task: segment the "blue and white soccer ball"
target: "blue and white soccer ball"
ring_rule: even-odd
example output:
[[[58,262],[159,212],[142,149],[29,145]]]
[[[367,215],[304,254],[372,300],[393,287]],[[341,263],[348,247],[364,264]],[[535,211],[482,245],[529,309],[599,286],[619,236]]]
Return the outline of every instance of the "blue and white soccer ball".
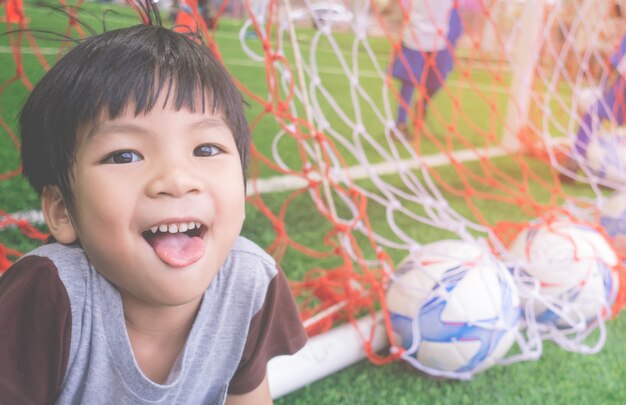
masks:
[[[598,231],[587,225],[575,223],[564,218],[550,221],[539,220],[531,224],[517,236],[510,248],[510,254],[520,275],[538,287],[532,306],[537,321],[554,325],[559,328],[567,328],[583,330],[600,317],[604,318],[610,311],[610,306],[616,297],[618,286],[618,278],[613,270],[617,263],[617,256],[607,241]]]
[[[626,185],[626,135],[614,128],[611,132],[600,133],[592,137],[586,151],[586,160],[585,164],[595,178],[594,180],[601,182],[607,186],[618,187]]]
[[[407,257],[398,267],[394,279],[387,292],[387,304],[397,344],[406,350],[404,358],[420,370],[436,376],[465,379],[492,366],[505,356],[515,341],[521,315],[517,290],[508,270],[491,255],[475,244],[457,240],[445,240],[426,245],[418,252]]]
[[[606,200],[600,210],[600,223],[612,241],[614,246],[617,250],[626,254],[626,192],[617,192]]]

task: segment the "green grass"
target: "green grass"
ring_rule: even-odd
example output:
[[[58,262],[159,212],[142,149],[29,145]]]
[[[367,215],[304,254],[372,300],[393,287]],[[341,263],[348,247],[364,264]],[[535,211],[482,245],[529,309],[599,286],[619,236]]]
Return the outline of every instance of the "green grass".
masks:
[[[623,365],[626,360],[623,338],[626,327],[626,320],[623,316],[610,323],[607,342],[603,350],[595,355],[584,355],[567,352],[551,343],[545,343],[543,356],[537,361],[523,362],[508,366],[496,366],[486,372],[476,375],[471,381],[438,381],[416,373],[410,366],[400,362],[378,367],[364,361],[306,387],[276,402],[277,405],[303,405],[378,404],[382,405],[445,404],[500,404],[504,405],[551,404],[622,404],[626,396],[623,386],[626,370]]]
[[[622,382],[626,376],[626,346],[622,343],[626,335],[626,322],[623,316],[608,323],[608,341],[601,353],[591,356],[569,353],[550,343],[545,344],[543,356],[537,361],[495,367],[477,376],[470,382],[436,381],[417,374],[400,361],[380,368],[365,361],[278,400],[276,404],[448,404],[621,403],[626,397]],[[448,80],[462,84],[473,82],[493,89],[477,95],[472,89],[462,86],[439,93],[434,99],[419,146],[424,156],[438,151],[441,144],[450,149],[462,149],[461,135],[475,146],[498,143],[497,135],[488,140],[484,134],[501,134],[507,99],[503,91],[511,80],[506,72],[495,77],[477,67],[462,71],[456,69]],[[354,120],[356,106],[365,112],[362,120],[370,135],[389,152],[391,147],[384,139],[383,126],[365,99],[351,94],[346,76],[333,73],[340,61],[331,51],[332,44],[322,38],[317,54],[321,78],[338,104],[332,105],[318,89],[312,95],[319,103],[318,119],[322,114],[339,137],[351,137],[351,126],[342,120],[340,110]],[[547,204],[552,197],[552,189],[524,179],[519,166],[526,165],[540,178],[550,182],[551,171],[545,163],[528,157],[511,156],[492,159],[487,163],[501,172],[497,174],[483,168],[479,162],[465,164],[465,168],[476,177],[470,182],[473,189],[500,197],[529,195],[538,203]],[[522,221],[530,219],[528,208],[475,196],[466,200],[456,195],[466,189],[457,171],[449,165],[432,169],[442,178],[448,191],[440,184],[443,196],[459,214],[473,221],[477,220],[470,210],[469,200],[491,225],[503,221]],[[268,91],[263,64],[250,61],[242,51],[237,35],[241,22],[223,19],[216,34],[221,56],[234,77],[252,92],[266,99]],[[290,204],[285,221],[289,237],[302,245],[322,251],[329,251],[322,239],[332,227],[319,216],[309,194],[304,194]],[[0,181],[0,209],[9,212],[36,209],[39,205],[37,197],[22,177]],[[113,7],[117,12],[104,18],[107,28],[127,25],[134,21],[128,8],[86,2],[81,17],[98,31],[102,29],[103,12]],[[331,268],[341,263],[336,256],[312,262],[311,258],[289,248],[281,265],[291,279],[298,280],[313,267]],[[270,245],[276,236],[270,221],[249,203],[243,233],[264,247]],[[451,232],[419,223],[405,215],[396,214],[393,219],[409,236],[423,243],[453,237]],[[16,115],[28,92],[24,85],[15,82],[0,94],[0,114],[14,132]],[[30,28],[63,33],[67,26],[65,17],[27,1],[27,14],[31,19]],[[273,115],[267,114],[260,119],[253,135],[255,146],[262,155],[272,157],[272,141],[280,129]],[[389,44],[383,39],[373,38],[369,40],[377,60],[373,62],[363,50],[357,55],[360,72],[372,72],[376,64],[384,70],[388,64]],[[8,135],[0,128],[0,176],[18,167],[20,156]],[[386,206],[370,201],[366,212],[377,233],[389,239],[397,238],[387,221]],[[382,79],[364,74],[357,79],[378,109],[383,109]],[[23,236],[16,230],[0,231],[0,243],[25,252],[38,244]],[[52,64],[60,54],[56,50],[64,43],[45,34],[37,34],[37,43],[46,50],[45,59]],[[286,141],[278,148],[286,165],[300,171],[304,162],[294,150],[294,142]],[[28,77],[33,83],[46,71],[32,54],[23,54],[23,66]],[[0,52],[0,84],[14,76],[15,66],[9,54]],[[291,192],[263,194],[263,201],[274,213],[278,212]],[[562,204],[564,195],[593,197],[592,192],[582,184],[570,184],[556,201]],[[314,30],[302,28],[298,32],[302,53],[307,54],[316,34]],[[348,57],[353,39],[349,34],[336,34],[335,38],[342,53]],[[252,122],[262,115],[264,106],[248,99],[247,115]],[[382,156],[370,145],[363,150],[371,164],[381,162]],[[406,186],[397,175],[385,175],[384,181],[405,191]],[[377,191],[372,179],[360,179],[355,182],[363,191]],[[357,160],[337,141],[336,146],[350,166]],[[257,168],[260,177],[275,176],[276,172],[261,164]],[[387,249],[396,263],[407,253],[403,250]],[[423,213],[423,207],[409,201],[402,203],[416,213]],[[261,53],[261,41],[249,40],[247,45]],[[336,199],[339,215],[348,215],[347,208]],[[9,36],[0,35],[0,46],[9,46]],[[285,44],[286,55],[292,59],[292,46]],[[409,152],[400,149],[399,156],[407,159]],[[297,106],[299,115],[304,116],[303,107]],[[528,184],[529,190],[520,190],[519,186]],[[364,247],[365,253],[371,255],[371,249]],[[285,98],[285,90],[276,93]],[[397,106],[392,102],[391,115]],[[423,175],[416,173],[417,178],[423,180]]]

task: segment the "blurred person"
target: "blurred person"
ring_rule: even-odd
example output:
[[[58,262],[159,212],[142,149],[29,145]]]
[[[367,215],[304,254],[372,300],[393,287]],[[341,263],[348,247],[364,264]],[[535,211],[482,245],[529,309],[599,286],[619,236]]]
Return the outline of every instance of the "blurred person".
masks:
[[[405,107],[411,106],[413,95],[417,87],[421,94],[416,106],[416,119],[421,125],[427,111],[430,100],[443,85],[453,67],[454,59],[453,53],[457,42],[462,33],[462,24],[458,11],[459,4],[457,0],[408,0],[403,9],[409,10],[409,22],[402,32],[402,46],[400,55],[396,55],[392,68],[392,76],[400,81],[400,93],[401,101],[398,107],[396,122],[397,128],[406,139],[411,138],[407,124],[408,113]]]
[[[607,80],[605,81],[603,94],[601,98],[597,101],[585,112],[580,121],[579,127],[570,154],[562,165],[568,172],[576,172],[579,167],[579,163],[580,159],[586,159],[587,149],[590,142],[593,136],[597,136],[596,132],[603,122],[609,120],[618,125],[624,125],[624,120],[626,112],[626,32],[624,32],[617,50],[613,54],[610,60],[611,71]],[[567,176],[561,176],[562,180],[568,180]]]

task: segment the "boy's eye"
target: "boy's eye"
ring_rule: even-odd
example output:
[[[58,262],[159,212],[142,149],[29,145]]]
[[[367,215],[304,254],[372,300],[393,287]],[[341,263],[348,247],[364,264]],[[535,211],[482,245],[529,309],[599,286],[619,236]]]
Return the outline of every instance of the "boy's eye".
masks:
[[[194,149],[194,155],[202,157],[207,156],[213,156],[223,152],[223,150],[217,146],[208,144],[204,144],[199,146]]]
[[[108,156],[104,161],[104,163],[123,164],[136,162],[142,159],[140,155],[135,152],[129,151],[118,151],[120,152],[115,152]]]

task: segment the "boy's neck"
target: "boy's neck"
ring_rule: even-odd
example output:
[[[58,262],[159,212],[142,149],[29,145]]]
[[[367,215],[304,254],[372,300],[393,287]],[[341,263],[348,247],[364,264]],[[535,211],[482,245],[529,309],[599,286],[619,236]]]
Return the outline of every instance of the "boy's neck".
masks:
[[[199,307],[201,300],[176,307],[158,307],[147,306],[123,297],[125,322],[133,353],[138,364],[144,375],[153,381],[161,384],[165,382],[176,359],[184,347]]]
[[[189,329],[192,325],[201,302],[201,298],[195,301],[179,306],[170,307],[158,306],[149,306],[142,303],[135,302],[122,296],[125,321],[127,328],[131,328],[137,332],[155,337],[168,335],[177,333],[182,329]]]

